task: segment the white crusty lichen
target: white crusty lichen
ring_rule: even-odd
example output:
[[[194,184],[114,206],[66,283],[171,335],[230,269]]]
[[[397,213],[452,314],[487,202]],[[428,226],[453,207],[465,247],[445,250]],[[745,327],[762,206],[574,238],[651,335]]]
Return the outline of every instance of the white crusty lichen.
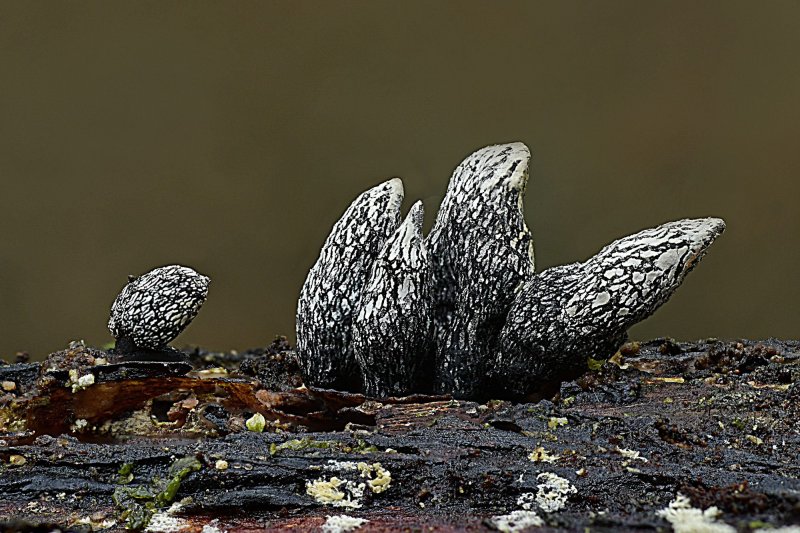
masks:
[[[641,456],[641,452],[637,450],[628,449],[624,448],[619,448],[619,446],[616,450],[617,453],[630,460],[636,460],[644,462],[649,462],[646,458]]]
[[[678,494],[668,507],[657,512],[657,515],[667,520],[672,526],[675,533],[736,533],[736,528],[717,520],[721,513],[717,507],[713,506],[703,510],[692,507],[689,498],[682,494]]]
[[[487,521],[497,530],[504,533],[516,533],[532,527],[540,527],[545,524],[540,517],[534,512],[527,510],[517,510],[507,514],[493,516]]]
[[[70,427],[72,432],[78,433],[84,431],[88,426],[88,421],[85,419],[77,419]]]
[[[226,533],[226,530],[222,530],[218,527],[219,521],[217,518],[208,523],[204,525],[200,533]]]
[[[94,384],[95,382],[95,376],[91,372],[81,376],[77,369],[69,369],[69,379],[66,386],[70,386],[73,393],[80,391]]]
[[[558,454],[554,455],[550,454],[544,447],[539,446],[532,451],[528,456],[528,457],[532,462],[537,463],[541,462],[548,463],[552,463],[556,462],[559,458]]]
[[[188,521],[182,518],[173,516],[183,508],[183,503],[177,502],[171,505],[166,511],[161,511],[154,514],[151,518],[144,532],[147,533],[178,533],[189,529],[191,525]]]
[[[373,463],[329,460],[327,464],[315,468],[335,472],[339,475],[328,478],[322,477],[315,480],[306,481],[306,493],[311,496],[318,502],[324,505],[349,508],[360,508],[362,504],[361,500],[366,489],[376,494],[382,493],[390,487],[392,474],[379,463]],[[358,478],[348,479],[348,476],[353,476],[358,471]]]
[[[524,510],[531,510],[536,504],[536,494],[531,492],[527,492],[521,494],[518,498],[516,503]]]
[[[370,464],[365,462],[343,461],[329,460],[327,465],[325,465],[321,468],[328,471],[345,472],[352,472],[359,471],[361,479],[365,479],[368,486],[373,493],[381,493],[388,489],[392,480],[391,473],[378,462]]]
[[[568,425],[568,419],[563,417],[550,417],[547,424],[549,429],[553,430],[559,427]]]
[[[81,528],[82,530],[97,531],[109,529],[113,527],[117,524],[116,520],[103,517],[97,517],[87,516],[79,519],[72,524],[71,527],[80,526],[86,526]]]
[[[327,516],[327,520],[322,527],[322,533],[345,533],[356,530],[369,521],[366,519],[344,515],[335,515],[333,516]]]
[[[352,508],[356,509],[362,506],[361,499],[364,493],[365,487],[365,483],[357,483],[334,476],[328,479],[322,478],[312,481],[308,481],[306,485],[306,493],[311,496],[320,504],[346,508]]]
[[[545,512],[555,512],[561,510],[566,504],[567,498],[572,494],[577,493],[577,490],[568,480],[550,472],[543,472],[538,475],[536,479],[542,482],[537,485],[537,492],[535,500],[540,509]]]
[[[335,471],[339,472],[354,471],[358,471],[358,463],[351,461],[347,461],[329,460],[327,465],[320,467],[327,471]]]
[[[373,493],[381,493],[387,490],[392,482],[391,473],[379,463],[368,464],[364,462],[357,463],[361,477],[367,479],[367,484]]]

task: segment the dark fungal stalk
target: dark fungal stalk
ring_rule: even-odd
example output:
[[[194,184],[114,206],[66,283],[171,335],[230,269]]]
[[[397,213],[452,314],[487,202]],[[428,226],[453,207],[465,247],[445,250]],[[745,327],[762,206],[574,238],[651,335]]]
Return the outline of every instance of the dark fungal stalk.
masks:
[[[528,176],[529,151],[522,142],[485,147],[469,156],[455,169],[430,236],[422,243],[421,226],[422,207],[418,203],[396,233],[402,192],[387,203],[378,191],[386,184],[364,192],[336,225],[303,288],[298,307],[298,350],[308,385],[366,391],[371,397],[433,391],[461,398],[520,398],[540,392],[585,369],[587,357],[604,358],[612,355],[627,337],[627,329],[651,314],[668,299],[724,229],[724,221],[712,218],[676,221],[615,241],[586,262],[560,266],[535,275],[531,237],[523,217],[522,202]],[[400,296],[406,282],[415,289]]]
[[[434,226],[427,241],[432,263],[437,375],[436,392],[451,393],[457,397],[474,397],[482,388],[487,366],[496,350],[497,339],[519,284],[535,272],[531,236],[524,220],[522,201],[528,177],[529,149],[521,142],[482,148],[465,159],[454,172]]]
[[[152,270],[138,277],[131,277],[112,305],[108,328],[116,340],[116,352],[121,353],[132,353],[138,350],[162,350],[187,327],[197,314],[207,297],[209,278],[188,267],[177,265],[169,265]]]
[[[404,221],[384,245],[370,270],[357,315],[353,323],[353,350],[362,372],[365,394],[375,397],[385,397],[405,394],[414,389],[415,371],[429,349],[431,329],[431,291],[429,275],[429,261],[422,233],[424,211],[422,203],[418,201],[412,207]]]
[[[627,339],[627,329],[649,316],[669,298],[704,255],[707,249],[725,229],[725,223],[717,217],[670,222],[615,241],[587,261],[548,269],[525,282],[514,303],[500,337],[500,344],[492,370],[493,390],[504,391],[507,396],[519,397],[538,392],[543,385],[577,377],[586,367],[587,357],[602,359],[610,357]]]
[[[360,303],[368,272],[386,241],[400,224],[400,207],[403,197],[403,187],[400,179],[394,178],[362,193],[348,208],[334,226],[322,249],[319,257],[307,276],[298,301],[296,334],[299,359],[307,385],[356,391],[361,385],[360,373],[352,349],[352,322]]]

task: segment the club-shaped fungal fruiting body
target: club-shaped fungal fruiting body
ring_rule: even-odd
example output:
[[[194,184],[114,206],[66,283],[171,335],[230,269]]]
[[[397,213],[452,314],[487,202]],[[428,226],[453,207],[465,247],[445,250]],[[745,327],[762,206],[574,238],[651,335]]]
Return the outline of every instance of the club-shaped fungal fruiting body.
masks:
[[[402,186],[396,178],[363,193],[337,222],[303,288],[298,306],[297,325],[298,351],[307,384],[361,390],[376,397],[421,392],[431,380],[434,391],[464,398],[521,398],[585,370],[587,358],[603,359],[612,355],[627,338],[627,329],[650,315],[667,300],[726,227],[721,219],[707,218],[672,222],[617,240],[585,262],[559,266],[535,275],[531,237],[523,218],[522,201],[528,176],[529,150],[522,142],[485,147],[468,156],[455,170],[430,235],[424,242],[421,233],[422,205],[415,205],[405,222],[398,228]],[[421,379],[418,369],[432,367],[433,379]]]
[[[130,276],[129,281],[116,298],[112,306],[108,327],[117,342],[117,351],[133,351],[137,349],[154,350],[161,350],[184,330],[196,315],[207,297],[209,278],[188,267],[177,265],[171,265],[154,269],[138,277]]]
[[[382,247],[369,272],[353,323],[353,352],[362,372],[364,393],[376,397],[401,395],[413,389],[415,375],[430,346],[432,304],[428,257],[422,233],[424,210],[421,202],[416,202],[404,221]]]
[[[725,223],[717,217],[670,222],[615,241],[584,263],[576,263],[548,269],[526,281],[522,286],[509,313],[499,339],[499,346],[490,375],[493,381],[489,388],[502,388],[514,396],[523,396],[537,392],[542,383],[552,383],[576,377],[586,369],[587,356],[603,358],[613,354],[627,339],[627,330],[650,315],[668,299],[703,256],[707,249],[724,230]]]
[[[435,385],[437,392],[467,397],[474,396],[481,387],[487,369],[497,348],[496,343],[519,283],[534,273],[533,251],[530,233],[524,221],[522,202],[528,176],[529,150],[522,142],[486,147],[475,152],[463,161],[454,172],[428,240],[432,263],[435,333],[436,380]]]
[[[403,199],[403,187],[400,179],[394,178],[378,185],[361,194],[348,208],[334,226],[322,249],[319,257],[307,276],[298,302],[297,317],[297,347],[307,384],[320,387],[351,390],[360,388],[362,380],[352,347],[352,321],[358,309],[367,276],[385,242],[396,230],[400,222],[400,205]]]

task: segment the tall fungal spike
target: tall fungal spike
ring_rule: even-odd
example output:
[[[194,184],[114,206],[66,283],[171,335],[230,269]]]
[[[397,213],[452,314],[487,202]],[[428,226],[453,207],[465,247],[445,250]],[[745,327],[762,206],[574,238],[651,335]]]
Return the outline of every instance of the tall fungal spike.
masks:
[[[353,323],[353,351],[362,371],[364,392],[372,397],[383,397],[407,394],[414,389],[414,379],[420,361],[428,354],[431,331],[431,295],[429,275],[429,262],[422,233],[424,211],[422,203],[418,201],[413,205],[406,218],[381,249],[370,271],[356,318]]]
[[[138,277],[130,276],[128,282],[117,297],[112,305],[108,328],[117,341],[117,348],[123,351],[135,350],[136,348],[158,350],[163,348],[183,331],[193,319],[206,299],[208,291],[209,278],[188,267],[177,265],[171,265],[154,269]]]
[[[368,272],[384,243],[395,230],[400,222],[400,207],[403,197],[403,187],[400,178],[393,178],[376,186],[359,195],[335,224],[323,246],[319,257],[309,272],[300,294],[297,312],[297,346],[300,363],[307,385],[357,391],[361,384],[360,374],[351,347],[351,328],[353,317],[358,308]]]
[[[481,388],[487,362],[496,350],[496,342],[517,288],[521,282],[533,273],[533,253],[530,233],[524,221],[522,201],[528,177],[529,150],[522,142],[484,147],[464,160],[455,170],[427,243],[431,259],[437,368],[436,387],[439,392],[449,392],[458,397],[471,397]]]
[[[506,390],[508,396],[523,396],[534,392],[545,384],[575,377],[585,370],[587,357],[599,359],[610,357],[626,339],[629,328],[649,316],[668,299],[705,254],[706,250],[725,229],[724,221],[716,217],[670,222],[615,241],[585,262],[551,268],[528,280],[522,287],[511,309],[500,339],[500,345],[491,374],[493,390]]]

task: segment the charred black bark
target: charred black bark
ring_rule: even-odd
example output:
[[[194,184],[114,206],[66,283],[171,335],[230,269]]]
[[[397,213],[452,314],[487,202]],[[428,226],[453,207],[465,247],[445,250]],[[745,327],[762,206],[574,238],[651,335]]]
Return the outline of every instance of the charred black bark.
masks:
[[[670,527],[660,512],[683,493],[694,508],[717,507],[721,513],[714,521],[735,526],[758,523],[779,526],[800,522],[800,438],[795,425],[800,413],[800,341],[678,343],[662,340],[643,345],[627,344],[614,359],[562,386],[557,396],[535,404],[494,401],[482,403],[416,397],[399,403],[375,403],[362,396],[325,391],[274,392],[261,389],[253,379],[183,373],[175,366],[148,363],[126,371],[124,365],[96,374],[96,383],[76,392],[61,383],[72,369],[83,375],[102,352],[77,348],[46,363],[64,374],[49,382],[45,371],[32,383],[31,366],[0,366],[0,381],[17,380],[15,389],[0,398],[0,418],[32,410],[40,417],[43,401],[63,404],[66,415],[120,391],[151,390],[125,409],[104,414],[119,429],[136,418],[135,411],[162,418],[159,409],[171,405],[176,418],[138,427],[139,433],[97,433],[102,416],[83,429],[72,424],[65,435],[47,435],[47,426],[11,431],[3,424],[0,447],[0,516],[29,531],[41,524],[66,528],[84,519],[119,530],[137,501],[152,502],[156,520],[171,519],[187,532],[211,525],[230,532],[249,528],[320,527],[328,515],[348,514],[369,520],[368,531],[432,525],[447,531],[467,527],[482,531],[513,517],[539,520],[546,526],[571,530],[636,531]],[[270,358],[261,351],[233,356],[197,354],[196,361],[235,370],[241,360]],[[212,406],[219,406],[215,416],[227,433],[196,433],[196,423]],[[247,432],[240,421],[255,411],[274,416],[264,433]],[[314,431],[314,422],[349,419],[350,423],[330,431]],[[171,505],[188,497],[180,509],[167,512]]]

